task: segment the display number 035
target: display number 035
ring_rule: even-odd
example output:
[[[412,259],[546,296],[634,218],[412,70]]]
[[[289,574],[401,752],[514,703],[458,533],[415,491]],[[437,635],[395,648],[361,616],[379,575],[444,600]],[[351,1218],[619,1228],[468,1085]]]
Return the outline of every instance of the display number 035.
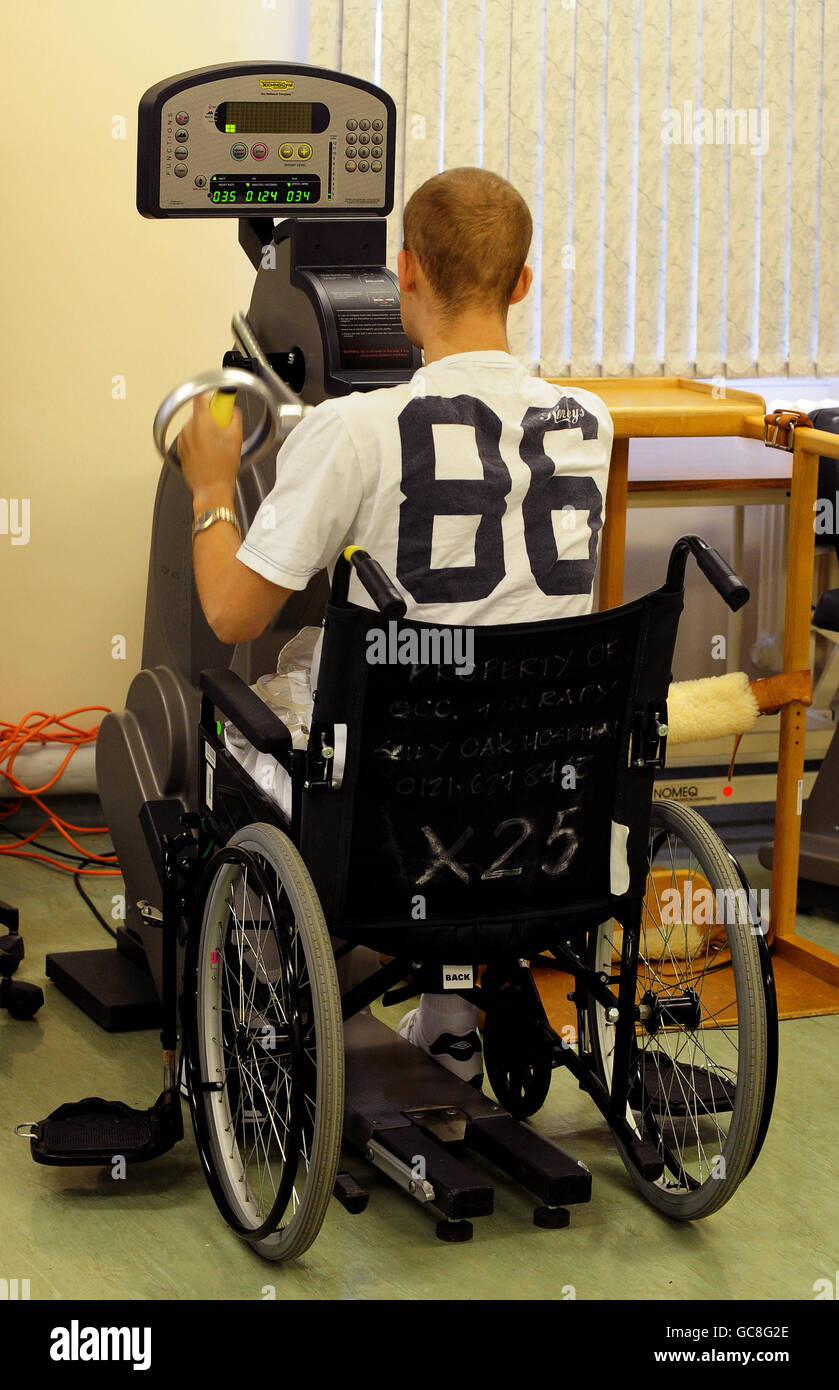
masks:
[[[402,456],[402,503],[400,509],[397,578],[417,603],[475,601],[489,596],[505,576],[502,519],[513,480],[500,450],[502,420],[485,402],[466,395],[455,397],[414,397],[399,415]],[[544,449],[545,434],[553,430],[581,429],[584,440],[598,437],[598,420],[571,398],[564,397],[552,408],[529,407],[521,423],[520,457],[530,470],[530,483],[522,504],[525,546],[534,580],[545,595],[588,594],[592,588],[596,559],[597,534],[602,522],[602,494],[591,476],[557,475],[554,461]],[[450,424],[472,427],[483,476],[475,479],[441,479],[436,476],[433,426]],[[434,519],[441,516],[479,517],[474,543],[475,555],[473,566],[431,567]],[[557,511],[587,514],[589,538],[587,558],[563,558],[559,553],[552,516]]]

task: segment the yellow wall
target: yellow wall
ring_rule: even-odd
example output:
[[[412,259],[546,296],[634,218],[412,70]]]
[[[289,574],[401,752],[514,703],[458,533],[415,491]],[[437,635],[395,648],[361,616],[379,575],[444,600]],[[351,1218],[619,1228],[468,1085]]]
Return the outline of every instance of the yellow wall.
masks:
[[[135,209],[137,103],[144,90],[161,79],[192,68],[237,59],[306,60],[306,5],[277,0],[274,8],[225,0],[146,0],[137,5],[106,0],[42,0],[32,5],[19,2],[3,11],[3,154],[0,241],[4,405],[0,439],[0,499],[30,499],[30,540],[20,545],[0,533],[2,636],[0,640],[0,720],[16,720],[32,707],[59,712],[90,703],[119,708],[140,662],[150,527],[159,461],[151,436],[152,418],[163,396],[177,382],[219,363],[230,342],[230,314],[249,303],[254,274],[238,244],[236,221],[151,221]],[[111,658],[114,635],[126,637],[125,660]],[[112,377],[125,377],[126,399],[112,399]],[[126,139],[112,138],[113,117],[125,117]]]

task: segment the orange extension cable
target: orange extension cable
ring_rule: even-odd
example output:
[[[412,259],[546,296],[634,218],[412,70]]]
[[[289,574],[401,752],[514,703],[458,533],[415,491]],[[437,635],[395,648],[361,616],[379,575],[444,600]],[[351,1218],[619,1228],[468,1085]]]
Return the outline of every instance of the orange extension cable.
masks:
[[[83,827],[64,821],[46,806],[39,797],[54,785],[77,750],[84,745],[96,741],[99,725],[86,729],[77,728],[67,722],[73,716],[90,711],[111,712],[107,706],[87,706],[65,712],[62,716],[31,710],[16,726],[0,721],[0,767],[19,796],[17,800],[0,807],[0,823],[20,810],[23,797],[29,797],[48,817],[36,831],[9,845],[0,845],[0,854],[40,860],[73,875],[120,876],[119,868],[88,869],[78,867],[22,848],[48,828],[56,829],[84,858],[104,864],[117,864],[117,856],[88,853],[69,833],[88,834],[107,833],[108,827]],[[67,755],[49,782],[38,788],[27,788],[13,773],[14,760],[23,746],[31,741],[68,745]],[[54,724],[57,732],[49,731]]]

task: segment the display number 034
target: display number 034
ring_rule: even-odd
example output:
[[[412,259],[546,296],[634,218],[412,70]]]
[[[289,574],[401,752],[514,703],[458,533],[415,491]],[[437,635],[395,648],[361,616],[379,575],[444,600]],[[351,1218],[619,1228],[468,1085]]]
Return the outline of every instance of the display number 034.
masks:
[[[454,397],[415,396],[399,414],[402,453],[402,503],[400,509],[397,578],[417,603],[475,601],[489,596],[505,576],[502,519],[513,480],[500,450],[502,421],[484,401],[466,395]],[[520,457],[530,470],[530,483],[522,504],[525,546],[532,573],[539,588],[547,595],[589,594],[592,586],[596,559],[597,534],[602,522],[602,495],[592,477],[556,474],[554,461],[545,450],[545,435],[554,430],[580,429],[584,440],[597,438],[598,419],[571,398],[563,397],[554,408],[529,407],[521,423]],[[436,476],[433,426],[451,424],[472,427],[483,476],[475,479],[441,479]],[[474,536],[474,565],[431,568],[434,518],[443,516],[480,517]],[[559,553],[552,514],[561,511],[587,514],[589,541],[587,558],[564,558]]]

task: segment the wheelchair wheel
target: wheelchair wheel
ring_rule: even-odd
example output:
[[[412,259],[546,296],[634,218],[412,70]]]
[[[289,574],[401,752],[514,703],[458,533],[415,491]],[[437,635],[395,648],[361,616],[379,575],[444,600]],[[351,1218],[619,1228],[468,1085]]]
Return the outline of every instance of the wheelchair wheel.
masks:
[[[498,1101],[516,1120],[530,1117],[541,1109],[549,1092],[552,1076],[552,1052],[540,1029],[540,1020],[528,998],[514,984],[503,988],[487,1007],[483,1036],[484,1065],[489,1082]]]
[[[289,839],[272,824],[253,824],[241,830],[208,862],[200,927],[195,929],[185,979],[185,1035],[191,1108],[197,1143],[211,1192],[225,1220],[266,1259],[282,1261],[301,1255],[317,1237],[333,1190],[341,1145],[344,1096],[344,1064],[341,1002],[332,948],[317,895],[301,857]]]
[[[736,867],[720,839],[695,811],[663,803],[653,807],[650,835],[649,874],[642,919],[636,997],[641,1017],[636,1029],[627,1118],[641,1139],[656,1146],[665,1169],[658,1181],[645,1180],[618,1142],[618,1148],[634,1183],[652,1205],[672,1218],[688,1220],[707,1216],[728,1201],[750,1168],[763,1141],[771,1109],[777,1048],[777,1022],[771,968]],[[611,1087],[614,1029],[602,1004],[589,1000],[587,1015],[593,1057],[604,1081]],[[613,919],[591,933],[589,965],[607,974],[615,987],[619,970],[622,930]]]

